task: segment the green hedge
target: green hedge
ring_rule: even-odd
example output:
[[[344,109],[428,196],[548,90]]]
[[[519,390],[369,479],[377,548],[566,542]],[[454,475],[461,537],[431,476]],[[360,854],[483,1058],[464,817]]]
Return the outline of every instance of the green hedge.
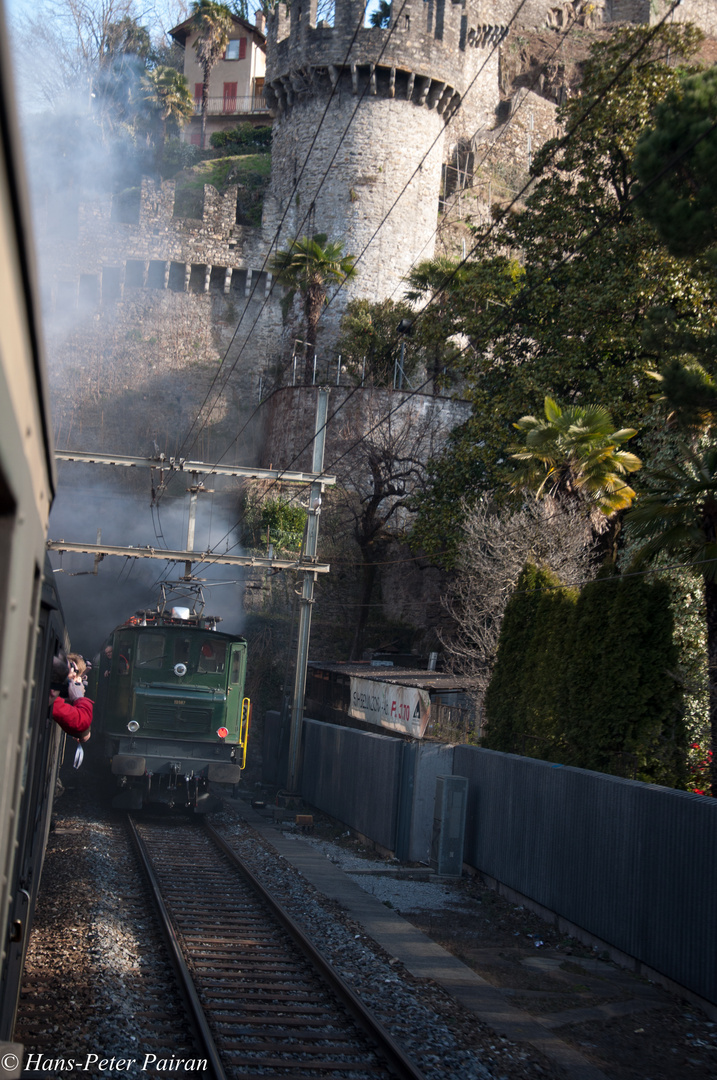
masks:
[[[505,611],[494,671],[485,698],[486,733],[483,742],[490,748],[678,787],[685,785],[687,742],[680,689],[676,679],[677,657],[668,587],[664,582],[605,573],[579,591],[565,588],[548,572],[527,564]]]

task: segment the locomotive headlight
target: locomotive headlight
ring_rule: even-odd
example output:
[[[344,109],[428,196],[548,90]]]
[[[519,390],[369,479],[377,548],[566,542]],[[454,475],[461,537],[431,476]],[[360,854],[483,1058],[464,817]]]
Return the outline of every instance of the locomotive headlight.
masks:
[[[228,734],[228,729],[225,727],[220,727],[217,731],[217,736],[221,739],[225,739]]]
[[[187,668],[186,664],[182,663],[177,663],[174,667],[174,671],[175,675],[179,677],[183,677],[187,672]]]
[[[140,725],[136,720],[130,720],[127,725],[128,730],[132,733],[136,733],[139,729]]]

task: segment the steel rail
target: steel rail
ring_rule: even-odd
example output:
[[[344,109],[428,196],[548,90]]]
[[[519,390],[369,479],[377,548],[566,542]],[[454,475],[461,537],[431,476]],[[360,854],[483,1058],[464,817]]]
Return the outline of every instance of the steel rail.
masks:
[[[169,913],[162,896],[160,885],[148,852],[132,818],[128,813],[127,820],[131,835],[150,886],[172,962],[180,983],[182,992],[190,1012],[193,1024],[209,1063],[210,1074],[217,1080],[228,1080],[227,1076],[210,1030]]]
[[[383,1058],[390,1071],[400,1080],[425,1080],[424,1075],[405,1053],[401,1047],[305,934],[299,926],[246,865],[240,857],[208,821],[204,820],[204,828],[214,842],[240,872],[269,908],[300,949],[351,1014],[354,1020],[371,1041],[377,1054]]]

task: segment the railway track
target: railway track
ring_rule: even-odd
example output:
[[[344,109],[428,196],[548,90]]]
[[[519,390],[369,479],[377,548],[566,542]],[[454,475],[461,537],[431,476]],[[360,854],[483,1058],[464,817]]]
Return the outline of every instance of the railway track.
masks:
[[[216,1080],[266,1080],[267,1076],[291,1080],[380,1080],[390,1077],[406,1080],[423,1080],[422,1074],[378,1021],[212,826],[139,823],[128,817],[129,827],[152,889],[165,934],[210,1069]]]

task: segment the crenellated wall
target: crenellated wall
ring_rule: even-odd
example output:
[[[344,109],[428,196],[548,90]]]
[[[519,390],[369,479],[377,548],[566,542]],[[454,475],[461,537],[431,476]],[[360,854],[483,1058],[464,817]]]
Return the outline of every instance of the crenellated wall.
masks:
[[[294,0],[287,7],[278,4],[268,21],[266,97],[275,114],[271,190],[265,205],[264,228],[279,227],[282,240],[315,230],[344,243],[344,250],[358,256],[357,275],[326,312],[324,332],[334,333],[346,304],[354,295],[377,301],[394,295],[415,261],[433,257],[446,128],[466,95],[471,127],[493,124],[498,96],[498,47],[508,30],[510,3],[467,0],[462,4],[417,0],[396,4],[394,21],[385,29],[361,26],[363,5],[359,0],[337,0],[333,27],[316,21],[316,0]],[[463,137],[463,126],[458,122],[453,135]],[[537,12],[540,3],[527,4]]]

